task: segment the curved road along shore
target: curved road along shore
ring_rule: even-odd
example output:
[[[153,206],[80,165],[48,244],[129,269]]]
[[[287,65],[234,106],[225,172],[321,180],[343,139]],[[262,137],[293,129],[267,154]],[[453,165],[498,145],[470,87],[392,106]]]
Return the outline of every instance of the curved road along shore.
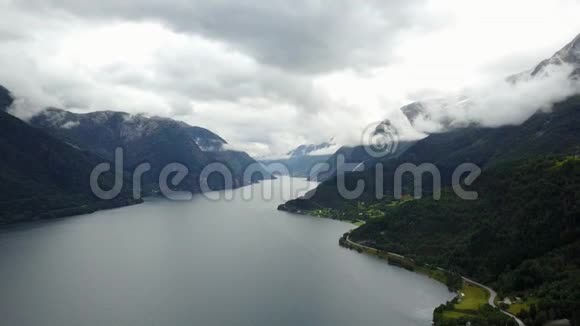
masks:
[[[525,324],[518,318],[514,315],[496,306],[495,301],[496,296],[497,298],[497,292],[492,289],[491,288],[463,276],[462,275],[462,279],[466,282],[471,284],[482,288],[489,292],[489,296],[488,303],[491,307],[497,308],[504,314],[514,319],[519,326],[525,326]],[[350,240],[350,234],[346,237],[346,242],[354,246],[375,251],[382,251],[378,249],[366,246],[356,243]],[[396,253],[386,252],[389,256],[390,255],[401,258],[407,259],[411,259]],[[440,268],[439,269],[444,271],[444,269]]]
[[[495,305],[495,299],[497,296],[497,292],[492,289],[482,284],[462,276],[463,280],[466,282],[471,284],[482,288],[489,292],[490,294],[488,301],[488,304],[492,306],[493,307],[497,308],[504,314],[510,317],[515,320],[518,324],[520,326],[525,326],[525,324],[518,318],[514,315],[500,308]]]

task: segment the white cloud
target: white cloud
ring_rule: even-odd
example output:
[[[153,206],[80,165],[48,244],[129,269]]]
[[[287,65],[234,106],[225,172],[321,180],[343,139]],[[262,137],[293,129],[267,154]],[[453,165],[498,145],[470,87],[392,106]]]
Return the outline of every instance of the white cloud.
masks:
[[[70,129],[78,127],[81,124],[78,122],[73,121],[69,121],[65,123],[61,126],[61,128],[66,129]]]
[[[494,127],[509,124],[519,124],[523,122],[539,110],[549,111],[554,104],[580,92],[580,81],[568,78],[574,67],[567,65],[549,67],[546,75],[513,84],[505,81],[488,84],[483,88],[466,93],[470,100],[463,110],[454,111],[456,120],[472,121],[480,123],[485,126]]]
[[[577,67],[567,64],[561,65],[549,65],[545,67],[543,73],[531,78],[523,78],[515,82],[504,79],[498,80],[481,85],[476,88],[467,89],[457,94],[451,94],[439,99],[429,100],[420,102],[423,112],[413,119],[413,127],[418,130],[427,133],[439,132],[450,127],[460,127],[475,124],[485,127],[497,127],[507,125],[517,125],[522,123],[540,110],[550,111],[553,105],[564,100],[569,97],[580,93],[580,81],[576,78],[570,78],[571,73]]]
[[[324,1],[302,0],[289,5],[282,1],[213,2],[191,1],[112,1],[84,2],[61,0],[37,1],[32,0],[0,1],[0,82],[20,98],[14,106],[22,116],[27,116],[45,106],[54,106],[82,111],[115,110],[171,117],[211,129],[238,148],[245,148],[255,155],[284,153],[302,143],[318,143],[335,136],[337,144],[353,144],[361,139],[360,131],[370,123],[390,118],[410,137],[417,137],[401,116],[399,107],[411,101],[456,92],[465,88],[484,89],[502,77],[529,68],[554,52],[580,32],[580,22],[576,17],[580,3],[571,0],[541,1],[463,1],[457,0],[367,1],[363,4],[346,1]],[[502,110],[488,116],[509,119]],[[552,101],[550,96],[533,100]]]

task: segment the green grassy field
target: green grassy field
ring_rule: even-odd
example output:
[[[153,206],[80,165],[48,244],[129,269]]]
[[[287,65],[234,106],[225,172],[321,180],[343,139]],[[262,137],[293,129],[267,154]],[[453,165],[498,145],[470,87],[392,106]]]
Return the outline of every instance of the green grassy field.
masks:
[[[473,316],[474,315],[470,314],[453,310],[454,311],[445,311],[443,314],[444,318],[449,319],[454,319],[465,318]]]
[[[492,307],[488,306],[489,292],[483,288],[463,281],[458,302],[454,304],[450,303],[444,307],[442,311],[438,312],[440,318],[448,321],[461,319],[466,320],[471,320],[485,318],[494,313],[499,313],[498,311],[494,311]],[[450,276],[445,271],[427,266],[417,266],[413,260],[384,252],[377,249],[364,247],[350,244],[351,247],[362,253],[364,253],[388,260],[390,264],[396,265],[407,269],[413,271],[424,274],[444,284],[448,284]]]
[[[580,161],[580,157],[576,156],[570,156],[556,162],[554,166],[554,168],[560,168],[565,165],[564,164],[572,162],[576,162]]]
[[[529,298],[524,301],[511,304],[507,310],[509,312],[515,315],[517,315],[523,310],[530,310],[530,305],[535,304],[537,304],[537,300],[533,298]]]
[[[464,295],[458,304],[456,304],[454,308],[457,310],[477,310],[488,302],[489,294],[486,290],[480,287],[465,283],[461,291]]]
[[[474,317],[482,307],[486,305],[488,301],[489,293],[485,289],[464,282],[462,289],[460,291],[463,295],[460,294],[460,298],[459,302],[455,304],[451,310],[445,310],[442,316],[446,319],[457,319],[461,318]]]

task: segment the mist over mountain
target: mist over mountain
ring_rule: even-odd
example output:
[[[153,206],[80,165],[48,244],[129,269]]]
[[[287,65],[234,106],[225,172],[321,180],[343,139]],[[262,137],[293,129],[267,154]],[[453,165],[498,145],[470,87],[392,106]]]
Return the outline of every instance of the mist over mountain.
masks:
[[[266,0],[97,0],[0,0],[0,326],[204,325],[237,326],[580,326],[580,18],[580,0]]]
[[[5,156],[0,165],[0,174],[3,212],[0,216],[0,224],[27,221],[34,219],[46,219],[92,212],[96,210],[133,204],[141,202],[131,198],[131,174],[140,163],[151,163],[151,171],[143,175],[142,197],[159,192],[159,177],[162,169],[169,164],[180,163],[187,167],[189,174],[175,189],[201,193],[200,173],[208,164],[221,163],[232,173],[232,187],[240,187],[272,176],[246,153],[227,149],[227,143],[223,138],[204,128],[192,126],[172,119],[128,114],[123,112],[105,111],[81,114],[54,108],[45,109],[25,122],[5,112],[15,100],[8,89],[0,86],[0,150]],[[118,147],[123,149],[124,183],[121,194],[112,201],[103,201],[95,196],[89,183],[91,171],[99,164],[105,162],[115,162],[115,151]],[[209,187],[214,190],[224,189],[227,185],[221,177],[210,175],[207,181]],[[100,184],[103,189],[112,189],[114,176],[109,172],[102,176]],[[244,175],[246,168],[254,166],[254,175]]]
[[[564,100],[569,97],[580,93],[580,83],[578,79],[580,68],[580,35],[579,35],[551,57],[544,60],[531,69],[488,84],[485,84],[473,89],[468,89],[456,95],[451,95],[436,99],[429,99],[412,103],[401,108],[403,113],[417,130],[427,133],[439,132],[451,129],[471,125],[479,125],[483,127],[495,127],[514,124],[521,124],[538,110],[549,110],[554,104]]]
[[[401,109],[413,126],[426,132],[428,136],[413,143],[400,155],[383,157],[365,169],[345,173],[341,178],[330,176],[307,195],[278,206],[282,210],[364,223],[361,227],[345,235],[341,241],[378,249],[412,258],[411,269],[435,266],[490,284],[505,298],[525,298],[522,311],[510,311],[518,316],[520,325],[542,325],[547,320],[562,319],[565,325],[576,325],[579,321],[578,309],[580,265],[577,252],[580,245],[578,212],[580,169],[580,98],[577,94],[577,38],[548,61],[544,61],[516,81],[508,80],[499,86],[486,102],[477,97],[433,100],[409,104]],[[479,310],[461,308],[460,299],[439,306],[434,313],[434,325],[462,325],[468,321],[475,324],[502,325],[506,324]],[[481,177],[462,185],[471,191],[477,190],[477,200],[467,200],[456,193],[457,182],[452,177],[465,162],[478,167]],[[398,181],[396,172],[401,166],[410,164],[415,167],[428,165],[437,170],[425,179],[406,172]],[[363,184],[361,195],[353,199],[344,197],[344,190],[353,190]],[[500,106],[489,106],[486,117],[477,105],[495,103]],[[395,187],[402,192],[402,197],[396,196]],[[380,170],[375,169],[376,163],[382,163]],[[459,318],[450,316],[459,312]]]
[[[320,164],[326,162],[331,155],[335,150],[336,145],[332,139],[327,142],[316,144],[303,144],[288,152],[285,157],[282,158],[266,159],[259,161],[264,165],[265,169],[271,173],[286,174],[295,177],[309,178],[311,174],[315,171]]]
[[[546,71],[547,67],[554,65],[558,66],[561,65],[570,65],[574,68],[571,74],[571,77],[576,78],[580,75],[580,34],[569,43],[551,57],[548,59],[544,60],[540,63],[533,69],[529,73],[530,76],[533,77],[540,75],[550,73]]]
[[[306,208],[340,206],[348,201],[341,200],[336,188],[336,156],[341,155],[347,158],[347,162],[367,162],[363,168],[352,171],[346,171],[347,181],[352,185],[358,177],[367,180],[367,195],[372,198],[374,179],[374,172],[372,168],[377,163],[382,162],[385,178],[384,184],[392,186],[395,169],[402,163],[411,163],[415,164],[430,163],[434,164],[440,169],[444,181],[449,182],[452,171],[459,165],[466,162],[473,163],[484,169],[502,163],[540,155],[578,155],[580,151],[580,113],[578,97],[569,97],[579,91],[577,78],[570,65],[580,64],[577,53],[580,38],[576,37],[573,41],[555,54],[554,58],[566,58],[566,62],[552,58],[552,65],[540,64],[535,67],[542,67],[542,77],[538,72],[528,80],[515,83],[516,88],[497,89],[499,93],[510,90],[514,92],[504,97],[494,95],[503,100],[502,105],[506,106],[506,110],[498,108],[494,111],[507,112],[505,117],[513,118],[509,111],[516,114],[520,117],[527,116],[527,111],[517,104],[525,102],[533,108],[531,115],[519,124],[503,124],[489,126],[481,121],[471,120],[464,120],[459,123],[452,114],[475,105],[466,103],[471,102],[472,98],[453,101],[444,99],[413,103],[401,109],[415,128],[423,128],[428,134],[425,138],[412,142],[404,143],[398,155],[388,155],[375,159],[369,157],[363,146],[351,148],[343,148],[329,159],[330,172],[319,173],[319,180],[324,181],[311,199],[291,201],[282,208],[292,210],[302,210]],[[526,91],[536,91],[540,96],[520,99],[521,93],[518,84],[527,86],[534,85]],[[554,92],[555,87],[544,89],[537,89],[538,85],[570,85]],[[550,97],[552,101],[561,98],[554,106],[547,104],[544,100]],[[465,103],[461,109],[449,103]],[[504,86],[512,84],[505,81]],[[488,118],[493,113],[489,110]],[[509,102],[515,99],[518,103]],[[425,129],[426,125],[433,129]]]

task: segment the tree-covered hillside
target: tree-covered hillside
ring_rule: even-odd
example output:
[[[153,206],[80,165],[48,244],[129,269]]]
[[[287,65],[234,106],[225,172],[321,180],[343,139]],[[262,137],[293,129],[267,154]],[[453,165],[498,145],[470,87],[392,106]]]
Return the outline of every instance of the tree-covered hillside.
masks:
[[[89,153],[78,149],[66,143],[62,142],[14,117],[4,112],[0,112],[0,152],[2,156],[0,165],[0,224],[81,214],[91,212],[100,209],[127,205],[135,202],[128,193],[124,192],[116,199],[107,202],[101,201],[92,194],[89,182],[92,169],[103,161]],[[105,174],[101,180],[104,189],[111,189],[113,182],[112,177]]]
[[[473,163],[486,170],[504,162],[509,162],[542,155],[573,155],[580,154],[580,97],[574,97],[554,106],[551,112],[538,112],[522,124],[517,126],[506,126],[498,128],[484,128],[473,126],[430,135],[414,144],[398,157],[382,160],[382,172],[379,178],[373,167],[361,172],[347,173],[345,179],[346,189],[355,189],[358,180],[364,180],[365,190],[363,194],[357,201],[372,201],[376,196],[377,178],[382,179],[382,188],[386,195],[392,195],[395,170],[402,164],[409,163],[419,165],[425,163],[433,164],[440,170],[442,185],[450,185],[452,172],[462,163]],[[291,200],[281,208],[293,211],[300,210],[304,211],[322,208],[338,208],[343,209],[349,205],[350,201],[344,200],[337,190],[337,179],[334,177],[320,184],[311,198]],[[424,177],[423,191],[430,192],[432,185],[432,178]],[[413,181],[409,174],[404,174],[403,184],[409,186]]]
[[[321,183],[310,198],[299,198],[281,205],[280,209],[367,223],[351,234],[351,240],[369,246],[411,257],[418,263],[442,267],[474,278],[495,288],[503,296],[525,298],[510,308],[513,313],[518,314],[531,325],[543,319],[571,318],[578,324],[576,311],[580,311],[580,116],[580,97],[573,97],[555,106],[551,112],[538,112],[521,125],[496,128],[483,128],[472,126],[432,135],[417,142],[400,156],[382,161],[382,173],[378,176],[374,168],[345,175],[346,189],[354,189],[359,180],[363,180],[366,186],[362,196],[353,200],[346,200],[338,193],[338,178],[333,178]],[[422,185],[423,199],[413,199],[414,179],[411,173],[406,173],[402,180],[403,200],[393,199],[395,169],[405,163],[421,164],[426,163],[434,164],[440,172],[443,188],[441,200],[432,199],[433,177],[425,175]],[[456,167],[466,162],[478,164],[483,173],[469,189],[479,192],[479,199],[471,201],[460,199],[451,189],[452,174]],[[381,183],[385,197],[379,200],[376,196],[376,185]]]
[[[351,234],[351,240],[387,251],[395,252],[414,258],[417,262],[438,266],[473,277],[480,281],[491,284],[503,295],[535,298],[545,307],[557,306],[565,310],[562,315],[571,319],[571,307],[579,308],[580,300],[580,158],[575,156],[538,158],[503,164],[486,171],[473,187],[478,191],[480,198],[474,201],[463,200],[446,188],[440,201],[428,198],[406,201],[397,205],[385,204],[380,207],[384,216],[372,219]]]

